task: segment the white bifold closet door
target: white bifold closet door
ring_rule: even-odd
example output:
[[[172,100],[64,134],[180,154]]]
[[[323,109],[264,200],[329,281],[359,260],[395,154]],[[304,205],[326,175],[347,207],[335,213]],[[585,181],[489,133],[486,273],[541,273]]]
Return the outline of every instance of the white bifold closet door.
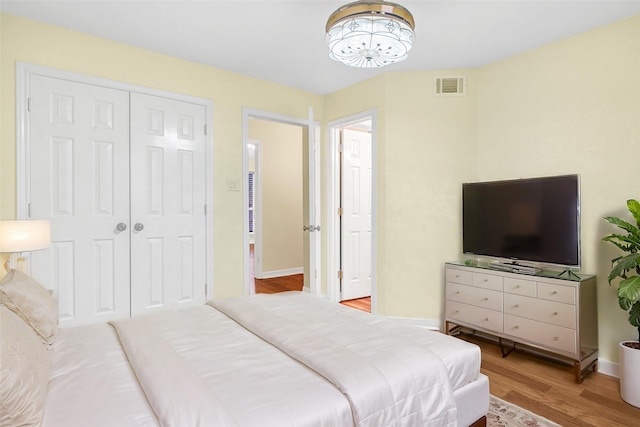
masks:
[[[61,324],[71,326],[130,316],[150,309],[205,301],[205,166],[204,107],[184,102],[48,77],[32,76],[30,82],[28,202],[30,218],[51,220],[52,244],[50,249],[33,253],[31,268],[33,276],[53,290],[58,302]]]

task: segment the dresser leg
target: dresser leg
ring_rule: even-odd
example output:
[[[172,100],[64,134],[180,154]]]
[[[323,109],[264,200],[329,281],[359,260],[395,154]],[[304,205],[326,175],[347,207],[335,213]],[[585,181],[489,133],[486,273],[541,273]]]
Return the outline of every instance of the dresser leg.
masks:
[[[512,342],[512,346],[509,350],[505,352],[503,345],[502,338],[500,337],[498,337],[500,347],[502,355],[503,358],[507,357],[510,354],[515,350],[516,350],[516,343],[514,342]]]

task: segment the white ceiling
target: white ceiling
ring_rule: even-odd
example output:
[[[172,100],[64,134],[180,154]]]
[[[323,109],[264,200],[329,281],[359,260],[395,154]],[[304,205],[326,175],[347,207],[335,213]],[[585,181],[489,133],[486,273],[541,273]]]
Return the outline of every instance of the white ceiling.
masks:
[[[1,0],[0,7],[2,11],[177,57],[282,84],[318,94],[327,94],[387,71],[477,67],[547,43],[640,13],[640,0],[570,0],[434,1],[430,0],[396,1],[411,11],[416,21],[416,34],[414,47],[406,61],[379,69],[354,69],[329,59],[324,39],[324,29],[328,16],[347,1],[290,0],[286,1],[208,0],[191,1],[145,0],[132,1],[98,0],[65,1]]]

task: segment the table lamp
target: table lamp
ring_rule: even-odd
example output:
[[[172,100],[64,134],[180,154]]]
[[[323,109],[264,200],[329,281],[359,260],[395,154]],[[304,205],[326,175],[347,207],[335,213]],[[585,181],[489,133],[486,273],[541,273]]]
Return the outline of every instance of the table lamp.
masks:
[[[49,247],[51,242],[50,237],[50,225],[48,220],[0,220],[0,253],[11,253],[10,257],[8,261],[8,269],[16,269],[19,256],[20,253],[43,249]]]

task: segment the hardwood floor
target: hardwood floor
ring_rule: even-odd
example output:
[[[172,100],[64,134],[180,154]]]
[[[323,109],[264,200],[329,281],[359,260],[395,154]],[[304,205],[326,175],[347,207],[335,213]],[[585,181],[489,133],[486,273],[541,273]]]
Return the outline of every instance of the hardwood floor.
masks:
[[[255,285],[255,293],[273,293],[296,290],[301,291],[303,287],[303,274],[291,275],[293,276],[278,277],[267,279],[256,279],[252,277]],[[371,302],[370,297],[344,301],[341,304],[357,309],[369,312],[371,311]]]
[[[253,264],[254,249],[253,245],[250,245],[250,280],[254,287],[256,293],[273,293],[296,290],[300,292],[303,288],[303,284],[304,278],[303,274],[265,279],[255,279],[254,275]],[[371,312],[371,301],[370,297],[344,301],[343,300],[342,304],[350,307],[369,312]]]
[[[515,351],[503,359],[499,346],[493,342],[481,337],[464,334],[461,338],[480,345],[482,353],[482,372],[489,377],[491,394],[529,410],[553,421],[564,427],[593,427],[640,426],[640,410],[624,402],[619,395],[619,379],[596,372],[589,373],[581,385],[575,382],[573,367],[537,356],[522,350]]]

